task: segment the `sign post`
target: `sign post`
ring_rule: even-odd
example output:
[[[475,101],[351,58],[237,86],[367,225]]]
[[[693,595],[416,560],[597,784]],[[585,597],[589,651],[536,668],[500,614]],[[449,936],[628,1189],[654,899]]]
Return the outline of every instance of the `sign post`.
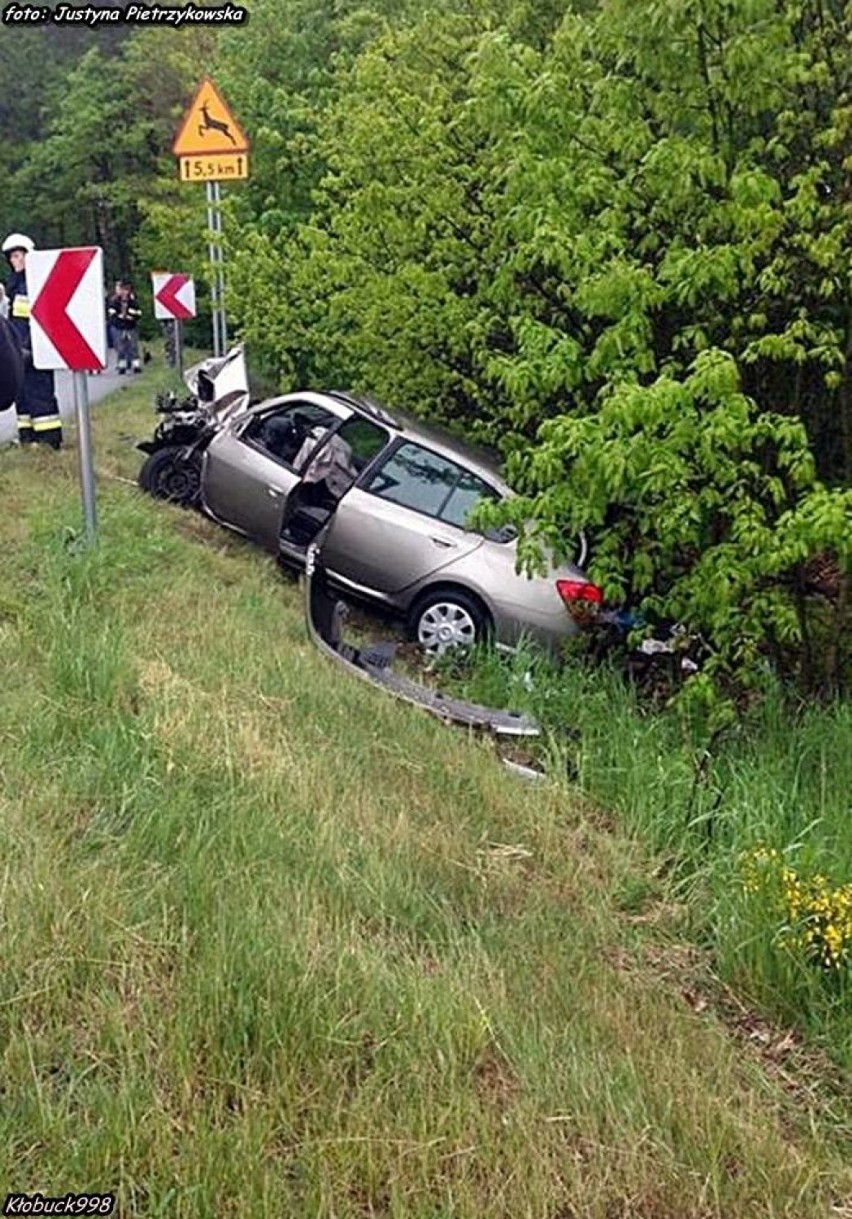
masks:
[[[104,297],[103,254],[99,246],[33,251],[27,257],[27,282],[31,303],[30,326],[34,367],[41,369],[68,369],[72,371],[84,520],[88,542],[94,542],[97,530],[95,484],[86,372],[106,368],[106,323]]]
[[[209,180],[206,184],[207,212],[209,237],[208,246],[208,254],[211,265],[211,294],[213,305],[213,337],[214,357],[224,355],[224,345],[222,339],[222,316],[224,312],[223,287],[223,276],[221,266],[221,249],[218,245],[219,217],[217,210],[215,183]]]
[[[196,316],[195,286],[193,278],[186,274],[166,272],[151,272],[155,318],[161,321],[170,321],[173,328],[175,347],[175,363],[179,376],[183,375],[182,321]]]
[[[177,157],[180,181],[205,183],[209,239],[208,248],[211,270],[212,325],[214,356],[223,355],[227,349],[228,337],[224,295],[224,260],[223,256],[220,182],[243,180],[248,177],[249,141],[224,99],[211,79],[207,77],[203,81],[182,120],[181,126],[172,146],[173,154]]]

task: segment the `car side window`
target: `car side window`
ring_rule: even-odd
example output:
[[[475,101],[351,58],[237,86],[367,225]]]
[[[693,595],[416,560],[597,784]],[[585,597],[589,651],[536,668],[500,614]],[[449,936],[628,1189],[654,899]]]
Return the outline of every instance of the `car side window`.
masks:
[[[409,442],[400,446],[369,479],[364,489],[382,498],[426,514],[461,528],[465,527],[470,510],[484,495],[496,499],[496,492],[468,470],[416,444]]]
[[[315,429],[332,427],[339,421],[332,413],[319,405],[308,402],[299,402],[266,414],[255,416],[242,434],[242,439],[260,449],[275,460],[292,467],[306,440]]]
[[[400,446],[368,481],[364,489],[384,499],[421,512],[437,518],[457,480],[458,470],[449,462],[418,445],[409,442]]]
[[[339,499],[352,485],[373,458],[386,446],[389,436],[386,430],[361,417],[354,416],[318,443],[306,442],[308,449],[303,466],[303,454],[298,455],[296,462],[297,468],[302,467],[303,480],[307,484],[324,482],[332,495]]]
[[[386,429],[359,415],[355,415],[342,424],[337,433],[338,437],[347,443],[351,451],[351,464],[359,475],[387,444],[389,439],[389,433]]]
[[[461,528],[468,528],[467,523],[471,512],[482,499],[496,500],[500,498],[496,490],[470,471],[461,469],[457,483],[440,512],[440,519]]]

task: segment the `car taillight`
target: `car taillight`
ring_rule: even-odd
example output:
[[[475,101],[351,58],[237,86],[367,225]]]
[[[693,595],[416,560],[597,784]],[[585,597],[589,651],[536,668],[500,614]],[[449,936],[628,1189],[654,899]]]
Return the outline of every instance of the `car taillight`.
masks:
[[[585,625],[594,621],[603,602],[603,590],[599,586],[587,581],[561,579],[556,581],[556,587],[559,594],[570,614],[578,624]]]

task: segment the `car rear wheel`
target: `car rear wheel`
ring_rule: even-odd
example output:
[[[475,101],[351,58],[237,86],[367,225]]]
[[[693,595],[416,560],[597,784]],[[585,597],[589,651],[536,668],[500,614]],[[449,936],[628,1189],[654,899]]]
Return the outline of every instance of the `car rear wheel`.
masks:
[[[200,503],[201,481],[201,461],[199,456],[194,454],[187,457],[181,447],[167,446],[150,455],[140,471],[139,485],[152,496],[193,508]]]
[[[487,636],[490,624],[487,612],[477,599],[461,590],[446,589],[434,591],[420,600],[415,606],[410,617],[410,626],[413,637],[429,655],[440,655],[456,647],[469,647],[484,640]]]

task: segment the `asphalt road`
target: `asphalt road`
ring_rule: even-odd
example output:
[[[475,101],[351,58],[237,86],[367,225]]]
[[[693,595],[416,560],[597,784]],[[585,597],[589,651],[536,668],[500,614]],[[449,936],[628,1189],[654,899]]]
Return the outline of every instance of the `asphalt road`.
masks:
[[[136,374],[129,374],[119,377],[114,368],[114,353],[110,351],[111,366],[99,375],[87,374],[88,395],[90,404],[95,403],[117,388],[133,380]],[[62,419],[74,420],[73,380],[73,373],[58,370],[55,374],[56,390]],[[8,410],[0,413],[0,444],[8,443],[16,438],[15,410]]]

